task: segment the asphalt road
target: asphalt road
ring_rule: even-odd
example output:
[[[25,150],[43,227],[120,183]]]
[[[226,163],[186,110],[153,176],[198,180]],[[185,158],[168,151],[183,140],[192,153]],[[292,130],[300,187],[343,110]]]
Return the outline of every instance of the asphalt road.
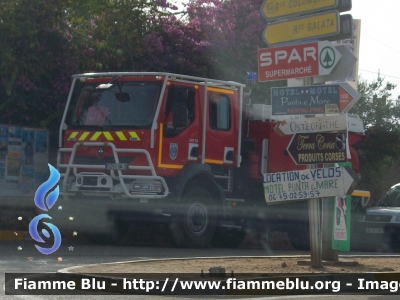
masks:
[[[129,261],[159,258],[198,257],[223,256],[254,256],[277,255],[288,255],[301,252],[283,250],[246,249],[192,249],[174,248],[159,244],[157,245],[152,241],[146,244],[138,245],[108,246],[93,245],[86,241],[71,241],[63,240],[62,244],[58,251],[50,255],[42,255],[35,247],[33,241],[0,241],[0,286],[4,286],[4,279],[5,273],[34,273],[55,272],[61,269],[73,266],[121,261]],[[4,290],[0,294],[0,299],[28,299],[32,300],[39,299],[76,299],[76,296],[39,296],[4,296]],[[119,296],[117,298],[126,299],[135,299],[131,297]],[[21,246],[22,250],[17,250]],[[62,257],[62,261],[58,260]],[[307,254],[307,252],[300,253]]]
[[[32,240],[20,241],[0,241],[0,285],[2,290],[0,293],[0,299],[19,299],[32,300],[43,299],[47,300],[54,299],[77,299],[77,296],[28,296],[24,295],[14,296],[4,296],[5,273],[33,273],[55,272],[60,269],[80,265],[103,263],[121,261],[130,261],[146,259],[163,258],[192,257],[241,256],[291,255],[310,254],[307,252],[302,252],[291,250],[279,250],[263,249],[262,247],[254,248],[228,249],[208,248],[210,249],[192,249],[174,248],[166,243],[149,238],[147,243],[126,244],[121,246],[105,246],[93,245],[86,241],[80,240],[71,241],[63,240],[62,244],[58,251],[50,255],[44,255],[37,251]],[[363,299],[388,299],[388,296],[355,296],[333,295],[325,296],[319,295],[318,298],[323,297],[323,299],[352,299],[356,300]],[[314,296],[280,297],[273,296],[267,299],[310,299]],[[112,299],[143,299],[143,296],[112,296]],[[103,299],[110,298],[110,296],[88,296],[79,296],[79,299]],[[160,296],[146,296],[145,299],[160,299]],[[179,299],[191,299],[200,297],[192,297],[184,296]],[[211,297],[207,296],[206,299],[220,299],[221,297]],[[177,297],[167,296],[167,299],[178,299]],[[234,297],[234,299],[244,299],[241,297]],[[352,254],[367,254],[365,253],[349,253]],[[399,299],[394,296],[393,299]],[[61,262],[58,258],[62,258]]]

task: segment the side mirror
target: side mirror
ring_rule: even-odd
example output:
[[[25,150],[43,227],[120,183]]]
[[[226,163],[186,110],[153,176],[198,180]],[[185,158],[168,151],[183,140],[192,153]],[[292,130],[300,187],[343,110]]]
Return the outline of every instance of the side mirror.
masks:
[[[128,102],[130,101],[130,97],[128,93],[115,93],[115,98],[116,96],[117,101],[122,102]]]
[[[173,121],[173,126],[174,128],[183,127],[187,126],[188,122],[188,111],[187,107],[183,106],[175,106],[172,111]]]

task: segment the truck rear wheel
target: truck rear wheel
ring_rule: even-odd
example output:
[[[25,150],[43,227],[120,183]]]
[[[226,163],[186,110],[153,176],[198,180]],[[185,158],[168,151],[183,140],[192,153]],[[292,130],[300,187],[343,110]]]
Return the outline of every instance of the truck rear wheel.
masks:
[[[217,222],[216,209],[215,204],[209,191],[201,187],[193,187],[195,188],[190,188],[184,193],[182,201],[180,204],[182,208],[179,213],[175,216],[171,225],[171,232],[175,242],[179,246],[184,246],[194,248],[203,248],[209,246],[209,244],[214,235]]]

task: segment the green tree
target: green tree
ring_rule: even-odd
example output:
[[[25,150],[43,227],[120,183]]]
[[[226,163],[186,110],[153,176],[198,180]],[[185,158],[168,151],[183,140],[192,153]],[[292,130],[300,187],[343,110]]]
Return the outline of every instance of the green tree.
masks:
[[[67,1],[59,0],[40,1],[36,0],[17,0],[13,1],[0,1],[0,63],[0,105],[1,123],[36,126],[49,124],[52,117],[58,110],[62,109],[61,100],[69,92],[66,83],[68,76],[73,73],[76,67],[69,59],[70,54],[68,42],[63,35],[65,28],[63,8]]]
[[[166,10],[167,2],[160,0],[126,0],[122,1],[106,0],[90,0],[86,1],[70,0],[50,0],[46,1],[36,0],[0,0],[0,72],[0,123],[28,126],[41,126],[57,132],[63,109],[68,93],[72,74],[81,72],[102,71],[122,71],[143,70],[146,58],[146,50],[143,45],[146,34],[160,28],[159,20],[171,14]]]
[[[378,77],[377,79],[370,83],[360,78],[358,86],[358,92],[360,93],[361,97],[350,111],[352,113],[357,113],[364,122],[366,127],[382,127],[389,131],[398,129],[400,122],[400,99],[392,99],[392,92],[397,85],[387,82],[385,85],[384,78]]]
[[[66,20],[69,27],[68,33],[78,51],[76,53],[79,63],[79,67],[83,72],[94,71],[138,71],[142,70],[146,60],[146,51],[144,43],[144,38],[148,33],[161,28],[160,21],[172,13],[165,10],[166,3],[154,0],[150,1],[146,0],[127,0],[123,1],[101,0],[91,0],[83,2],[76,0],[71,0],[67,9],[67,15]]]
[[[390,171],[400,156],[400,128],[399,124],[400,116],[400,99],[392,99],[392,91],[396,85],[389,83],[384,84],[384,78],[378,77],[376,80],[370,83],[362,79],[359,80],[358,90],[361,95],[360,99],[349,112],[358,114],[363,121],[366,128],[366,138],[361,141],[357,147],[359,154],[361,169],[361,178],[360,187],[370,191],[372,198],[376,200],[380,199],[390,186],[400,180],[400,176],[394,177],[389,177]]]

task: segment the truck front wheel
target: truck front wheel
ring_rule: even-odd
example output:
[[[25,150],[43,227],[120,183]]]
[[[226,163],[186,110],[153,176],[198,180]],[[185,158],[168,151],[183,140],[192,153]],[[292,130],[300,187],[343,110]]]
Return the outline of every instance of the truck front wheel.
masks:
[[[178,246],[184,246],[194,248],[203,248],[208,246],[215,232],[217,222],[216,209],[215,204],[209,191],[201,187],[193,187],[186,190],[183,196],[182,202],[178,205],[182,207],[179,209],[180,213],[173,217],[173,221],[171,224],[171,232],[175,241]]]

